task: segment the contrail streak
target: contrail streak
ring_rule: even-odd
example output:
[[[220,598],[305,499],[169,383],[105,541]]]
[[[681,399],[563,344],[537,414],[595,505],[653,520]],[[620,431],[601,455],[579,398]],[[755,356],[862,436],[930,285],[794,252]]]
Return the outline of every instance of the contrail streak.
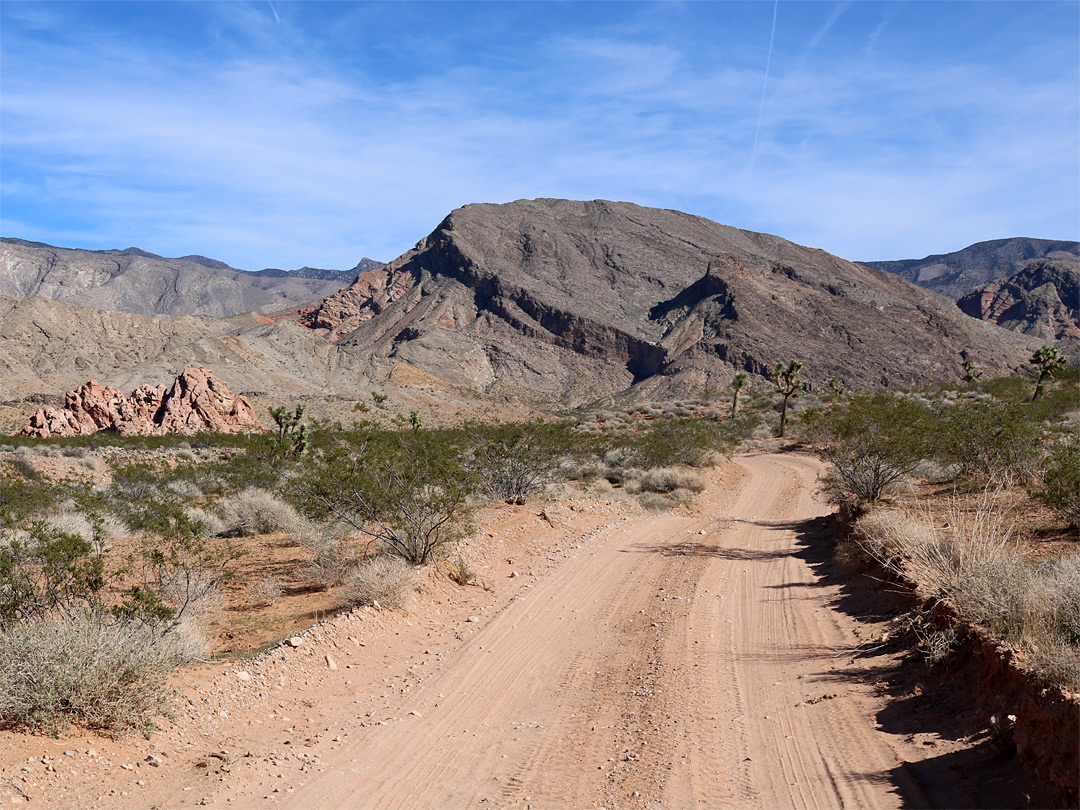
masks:
[[[768,53],[764,80],[754,141],[750,163],[751,168],[755,161],[763,114],[771,62],[776,25],[778,5],[779,0],[774,0],[774,5]]]

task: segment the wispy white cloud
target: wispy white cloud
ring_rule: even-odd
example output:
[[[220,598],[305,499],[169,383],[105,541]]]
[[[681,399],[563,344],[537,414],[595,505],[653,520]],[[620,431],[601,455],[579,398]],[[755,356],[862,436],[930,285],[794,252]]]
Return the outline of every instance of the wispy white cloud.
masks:
[[[765,230],[853,258],[889,258],[954,249],[980,239],[1021,234],[1065,238],[1075,235],[1078,160],[1076,71],[1017,74],[1015,66],[969,60],[909,59],[864,50],[842,55],[828,47],[859,6],[837,5],[792,47],[785,44],[782,12],[766,105],[759,106],[764,64],[729,36],[724,47],[702,51],[704,37],[626,24],[543,30],[527,37],[521,53],[508,46],[479,58],[445,43],[434,66],[388,71],[375,59],[334,57],[341,40],[327,41],[305,32],[304,5],[229,3],[213,7],[201,26],[209,41],[199,51],[172,51],[119,36],[97,53],[76,48],[62,37],[33,41],[37,70],[5,64],[2,89],[3,229],[5,235],[102,247],[138,246],[163,254],[205,253],[241,266],[349,266],[364,255],[388,260],[409,247],[453,208],[465,203],[542,196],[621,199],[687,210],[740,227]],[[350,23],[335,15],[329,28],[371,24],[370,8],[346,6]],[[34,216],[34,204],[76,211],[65,221]],[[760,138],[753,167],[746,165],[760,121]],[[842,32],[849,38],[875,36],[869,28]],[[763,47],[768,31],[755,29]]]

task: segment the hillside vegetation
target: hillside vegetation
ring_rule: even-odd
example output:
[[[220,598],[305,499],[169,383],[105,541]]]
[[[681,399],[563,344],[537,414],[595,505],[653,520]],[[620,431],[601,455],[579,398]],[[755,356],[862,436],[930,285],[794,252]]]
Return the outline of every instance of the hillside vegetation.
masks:
[[[718,463],[745,443],[774,444],[784,415],[789,437],[823,456],[833,469],[822,485],[859,517],[848,557],[859,552],[915,583],[927,598],[949,602],[964,617],[1024,648],[1052,681],[1080,688],[1080,558],[1076,554],[1080,396],[1076,369],[1059,370],[1036,390],[1035,379],[1011,377],[982,381],[972,369],[964,383],[906,392],[848,395],[836,381],[827,395],[806,392],[799,363],[778,364],[773,390],[706,390],[702,399],[577,409],[552,420],[498,424],[473,421],[429,429],[418,412],[394,414],[381,394],[354,405],[358,420],[349,425],[306,420],[303,407],[271,409],[276,429],[265,434],[129,437],[106,433],[63,439],[7,438],[0,443],[0,667],[0,725],[57,732],[71,722],[111,731],[146,730],[168,706],[167,675],[176,667],[212,653],[203,633],[208,623],[229,627],[223,594],[242,592],[250,611],[317,592],[331,610],[369,602],[391,607],[406,603],[424,566],[465,586],[473,575],[459,543],[473,532],[470,516],[482,504],[583,495],[629,500],[648,510],[677,509],[705,485],[695,468]],[[300,563],[292,580],[256,574],[267,553],[288,547]],[[955,517],[924,509],[906,495],[916,486],[953,500]],[[947,636],[926,636],[934,658],[947,648]]]

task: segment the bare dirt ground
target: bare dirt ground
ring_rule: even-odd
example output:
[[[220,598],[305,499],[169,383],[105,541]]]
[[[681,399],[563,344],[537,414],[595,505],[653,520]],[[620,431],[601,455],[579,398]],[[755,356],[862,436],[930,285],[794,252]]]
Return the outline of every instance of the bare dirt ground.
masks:
[[[827,559],[828,507],[813,494],[820,463],[803,455],[745,455],[711,473],[710,487],[688,508],[655,516],[627,504],[586,501],[498,508],[487,513],[471,548],[482,584],[460,589],[433,576],[409,613],[364,608],[316,626],[297,648],[281,647],[254,660],[209,664],[185,675],[176,717],[148,740],[109,741],[85,733],[58,740],[9,734],[0,736],[0,807],[32,799],[34,806],[69,808],[293,807],[298,808],[663,808],[1006,807],[1045,806],[1045,800],[1002,747],[981,733],[987,720],[964,702],[962,688],[877,643],[887,625],[862,590],[835,573]]]

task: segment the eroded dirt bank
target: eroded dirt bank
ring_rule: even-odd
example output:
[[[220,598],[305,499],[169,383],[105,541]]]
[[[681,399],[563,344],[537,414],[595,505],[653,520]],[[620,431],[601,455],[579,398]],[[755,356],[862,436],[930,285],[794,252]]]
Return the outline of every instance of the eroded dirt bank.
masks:
[[[49,807],[544,808],[765,808],[1041,806],[1047,802],[1011,757],[978,735],[980,718],[937,695],[930,674],[874,645],[885,624],[866,620],[858,594],[830,575],[823,549],[829,508],[813,495],[819,462],[796,455],[742,456],[718,471],[691,510],[654,516],[620,503],[511,507],[492,512],[481,534],[488,560],[480,575],[486,586],[457,589],[434,580],[412,614],[363,609],[313,629],[302,644],[242,665],[213,665],[193,675],[177,718],[149,741],[36,740],[20,784]],[[2,759],[5,777],[18,770],[15,738],[7,737]]]

